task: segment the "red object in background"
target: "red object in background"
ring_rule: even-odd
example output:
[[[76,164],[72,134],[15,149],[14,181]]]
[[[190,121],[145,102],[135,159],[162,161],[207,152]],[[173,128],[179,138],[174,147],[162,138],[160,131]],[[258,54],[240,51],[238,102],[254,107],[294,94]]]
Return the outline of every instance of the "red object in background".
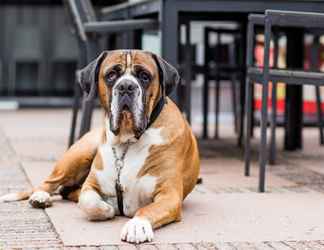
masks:
[[[315,86],[305,85],[304,88],[304,92],[303,111],[305,115],[314,116],[317,111],[317,108],[315,96]],[[283,114],[285,109],[285,84],[281,83],[277,83],[277,111],[278,115]],[[263,62],[264,46],[263,42],[258,41],[255,47],[254,54],[257,66],[263,66]],[[261,85],[255,85],[254,89],[255,89],[254,105],[256,110],[261,110],[261,95],[262,89]],[[306,44],[305,47],[305,58],[304,65],[305,69],[310,69],[310,46]],[[319,56],[319,61],[320,67],[324,72],[324,46],[321,44]],[[268,108],[271,109],[271,104],[272,100],[271,93],[272,85],[270,82],[269,87],[269,91]],[[270,48],[270,66],[274,65],[273,64],[273,47]],[[283,59],[285,53],[281,53],[285,48],[279,48],[279,61]],[[321,106],[324,112],[324,88],[321,88],[322,103]]]

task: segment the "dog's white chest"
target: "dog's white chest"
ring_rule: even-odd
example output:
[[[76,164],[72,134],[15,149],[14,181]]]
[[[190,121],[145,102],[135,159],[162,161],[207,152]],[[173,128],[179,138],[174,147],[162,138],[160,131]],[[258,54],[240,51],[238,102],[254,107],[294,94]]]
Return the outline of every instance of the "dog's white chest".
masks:
[[[156,177],[146,175],[139,178],[137,177],[145,162],[149,154],[150,147],[154,145],[159,145],[163,143],[163,139],[160,133],[160,129],[150,128],[142,135],[138,142],[130,145],[125,155],[123,162],[123,166],[120,172],[120,181],[123,191],[123,198],[124,214],[128,216],[133,216],[139,208],[144,206],[151,202],[153,197],[153,193],[155,189],[156,181]],[[116,158],[111,147],[113,146],[108,143],[101,146],[99,150],[103,161],[103,170],[96,170],[97,181],[105,197],[107,202],[114,206],[117,215],[119,211],[118,208],[115,185],[118,177],[118,173],[115,164]],[[119,147],[115,147],[118,159],[122,154],[124,150],[124,147]]]

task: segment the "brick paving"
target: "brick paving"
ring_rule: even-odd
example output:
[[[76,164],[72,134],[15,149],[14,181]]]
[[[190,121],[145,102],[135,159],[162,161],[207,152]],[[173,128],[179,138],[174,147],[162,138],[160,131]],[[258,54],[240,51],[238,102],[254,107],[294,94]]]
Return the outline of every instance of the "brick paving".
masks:
[[[142,250],[185,250],[234,249],[258,249],[262,250],[273,249],[279,249],[283,250],[288,249],[324,249],[324,241],[308,241],[244,242],[218,242],[215,237],[215,242],[211,242],[172,244],[156,244],[105,246],[79,246],[75,247],[63,246],[62,242],[59,238],[46,213],[42,210],[31,209],[26,201],[21,202],[7,203],[0,204],[0,250],[5,249],[59,249],[118,250],[133,250],[137,249]],[[11,145],[12,141],[20,143],[31,143],[31,138],[26,139],[20,136],[8,138],[0,126],[0,195],[6,193],[20,191],[32,187],[27,178],[21,165],[21,161],[43,161],[52,162],[57,159],[59,153],[55,152],[50,152],[36,157],[31,154],[23,154],[21,151],[25,146],[17,153],[16,148]],[[324,193],[324,175],[310,169],[302,167],[303,163],[281,159],[287,157],[281,155],[279,161],[285,163],[271,168],[271,173],[292,181],[298,185],[290,187],[274,187],[269,191],[274,192],[307,192],[311,189]],[[247,187],[224,187],[214,191],[217,193],[238,193],[255,192],[255,188]],[[49,138],[37,136],[32,141],[38,140],[38,142],[46,143]],[[52,137],[59,148],[64,148],[64,143],[59,139]],[[231,151],[225,152],[229,155],[240,155],[239,151],[234,152],[232,147]],[[312,158],[308,159],[307,155],[304,155],[303,160],[311,160],[306,164],[311,164]],[[215,152],[214,147],[211,151]],[[226,147],[221,154],[225,151]]]
[[[27,203],[27,200],[22,202],[4,203],[0,203],[0,248],[6,249],[21,248],[38,248],[61,247],[62,243],[54,229],[46,213],[42,210],[31,209]],[[0,193],[3,194],[10,192],[15,192],[30,189],[31,187],[21,166],[20,165],[18,158],[11,146],[9,141],[0,128]]]

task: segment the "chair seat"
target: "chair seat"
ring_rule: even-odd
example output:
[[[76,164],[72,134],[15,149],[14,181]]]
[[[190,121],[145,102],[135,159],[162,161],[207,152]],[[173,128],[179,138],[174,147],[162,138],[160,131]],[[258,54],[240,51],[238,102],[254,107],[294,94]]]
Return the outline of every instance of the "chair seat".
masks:
[[[270,69],[269,72],[269,79],[270,81],[279,82],[283,82],[287,84],[304,85],[304,84],[313,85],[324,86],[324,72],[313,72],[297,70],[275,69]],[[257,67],[251,67],[249,68],[248,69],[248,75],[252,81],[258,81],[261,83],[263,79],[263,68]]]

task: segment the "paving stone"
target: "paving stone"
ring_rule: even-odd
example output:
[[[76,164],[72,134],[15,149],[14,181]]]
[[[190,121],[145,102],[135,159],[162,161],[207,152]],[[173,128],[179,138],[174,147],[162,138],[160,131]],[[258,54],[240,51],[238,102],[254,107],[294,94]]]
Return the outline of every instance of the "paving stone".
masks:
[[[82,246],[77,250],[98,250],[99,248],[100,247],[94,246]]]
[[[218,249],[214,243],[208,242],[202,242],[200,243],[194,244],[194,246],[195,246],[197,250],[216,250]]]
[[[222,242],[215,242],[215,245],[217,249],[222,250],[235,250],[235,247],[232,245],[228,243]]]
[[[287,245],[293,249],[300,250],[311,250],[311,248],[310,248],[302,241],[303,242],[293,241],[286,241],[288,242],[283,242]]]
[[[67,250],[79,250],[80,248],[81,247],[73,246],[66,246],[62,249]]]
[[[68,134],[70,111],[18,111],[4,119],[1,113],[1,126],[4,126],[10,140],[6,137],[0,127],[0,195],[5,193],[23,190],[30,188],[30,184],[25,175],[20,165],[21,161],[34,163],[51,165],[65,149],[66,139]],[[317,144],[318,139],[317,130],[313,133],[308,128],[303,151],[294,153],[278,152],[278,166],[269,166],[268,185],[267,191],[284,195],[291,193],[307,193],[311,190],[324,192],[324,172],[321,164],[324,160],[323,150]],[[63,249],[62,244],[44,210],[31,209],[26,201],[14,203],[0,204],[0,248],[9,249],[17,248],[22,249]],[[235,186],[238,182],[227,183],[228,177],[224,178],[227,168],[235,165],[235,174],[241,169],[242,163],[239,149],[233,146],[236,140],[232,139],[217,141],[215,146],[205,145],[210,148],[211,163],[211,168],[206,170],[205,174],[210,177],[210,184],[206,179],[204,184],[214,187],[214,193],[228,193],[232,194],[239,193],[243,194],[256,192],[255,175],[252,185],[249,179],[238,177],[244,185],[240,186]],[[264,250],[273,249],[324,249],[324,241],[286,241],[284,242],[267,242],[255,243],[237,242],[223,243],[225,242],[186,244],[171,244],[137,245],[125,244],[117,246],[83,247],[85,246],[63,247],[69,250],[99,249],[116,250],[153,249],[172,250],[193,247],[193,249],[244,249],[260,249]],[[215,164],[219,173],[218,178],[225,183],[215,182],[212,175],[215,171]],[[34,155],[34,147],[40,147],[41,153]],[[22,120],[26,125],[26,129],[21,129]],[[56,126],[57,118],[62,126]],[[224,137],[229,136],[225,132]],[[252,165],[256,166],[256,160]],[[254,149],[258,148],[255,143]],[[257,173],[256,167],[253,172]],[[232,175],[231,170],[228,176]],[[39,123],[41,117],[42,124]],[[233,135],[232,130],[229,135]],[[18,150],[18,154],[13,149]],[[256,155],[254,151],[254,160]]]
[[[137,248],[141,250],[156,250],[158,249],[156,245],[154,244],[139,244],[141,245],[137,245]]]
[[[160,250],[177,250],[176,245],[174,244],[157,244],[156,247]]]
[[[243,242],[232,242],[234,243],[230,243],[233,247],[237,249],[248,250],[255,250],[257,249],[255,245],[253,244],[255,243]]]
[[[257,243],[253,243],[253,246],[258,250],[273,250],[274,248],[270,246],[267,242],[255,242]]]
[[[110,245],[112,246],[102,246],[98,247],[98,250],[118,250],[118,246],[116,246]]]
[[[43,210],[32,209],[25,200],[20,202],[6,203],[0,203],[0,241],[4,248],[25,248],[50,247],[63,246],[51,223],[48,217]],[[14,192],[31,189],[30,185],[19,163],[16,159],[18,159],[9,141],[0,128],[0,150],[1,154],[0,159],[0,195],[10,192]]]
[[[176,249],[183,250],[196,250],[198,249],[194,246],[197,244],[187,243],[184,243],[180,244],[175,244],[176,248]]]
[[[317,241],[306,241],[302,243],[309,249],[319,250],[323,250],[324,249],[324,245],[321,244]]]
[[[130,244],[124,244],[119,246],[119,250],[136,250],[137,249],[136,245]]]
[[[282,242],[268,242],[267,244],[273,248],[275,249],[284,250],[290,250],[293,248],[291,247],[286,243],[281,241]]]

